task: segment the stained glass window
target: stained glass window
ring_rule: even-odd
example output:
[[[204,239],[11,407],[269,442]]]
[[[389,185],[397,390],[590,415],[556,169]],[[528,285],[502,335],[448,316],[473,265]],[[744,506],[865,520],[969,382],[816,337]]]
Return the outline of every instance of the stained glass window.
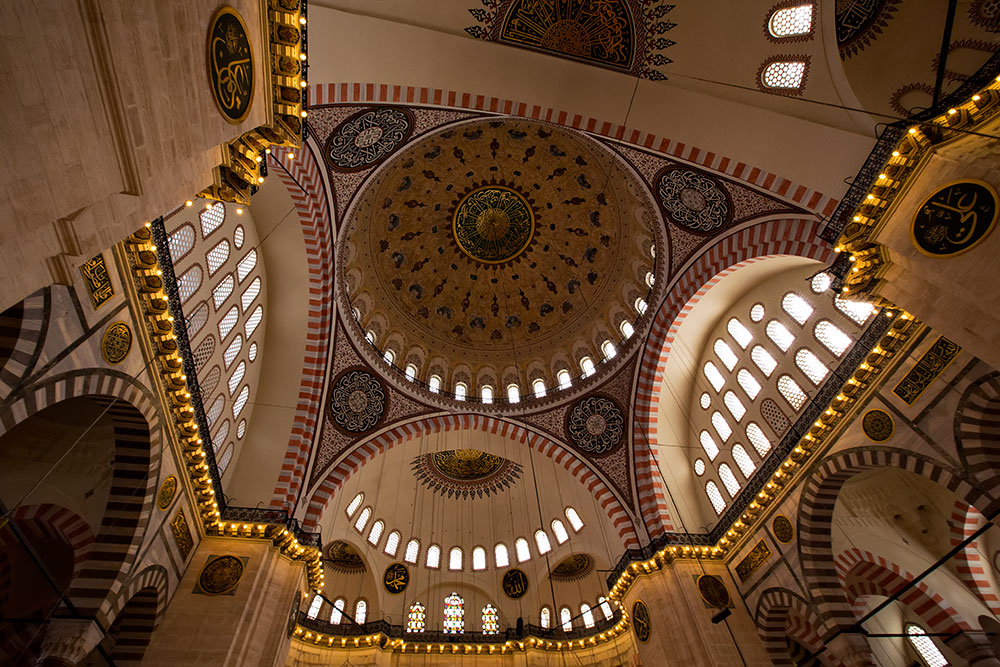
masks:
[[[718,434],[722,442],[725,443],[732,434],[732,430],[721,413],[717,411],[712,414],[711,422],[714,428]]]
[[[568,506],[565,510],[565,514],[574,531],[580,531],[584,525],[577,512],[574,508]]]
[[[794,320],[801,325],[806,322],[813,312],[813,307],[800,296],[793,292],[788,292],[782,299],[781,305],[783,310]]]
[[[593,628],[595,623],[593,613],[589,605],[585,603],[581,605],[581,615],[585,628]]]
[[[851,343],[851,339],[840,329],[834,325],[828,320],[821,320],[815,326],[814,333],[818,341],[832,353],[838,357],[842,355]]]
[[[358,493],[351,501],[346,509],[346,513],[349,518],[357,511],[363,501],[364,497],[364,493]]]
[[[755,470],[756,465],[741,444],[735,444],[732,450],[732,455],[734,460],[744,476],[749,479]]]
[[[838,295],[835,299],[835,305],[837,309],[857,324],[862,325],[867,321],[874,311],[874,307],[870,303],[850,301],[840,298]]]
[[[730,346],[721,339],[717,339],[714,344],[713,348],[716,354],[728,370],[733,370],[739,360]]]
[[[534,535],[537,547],[540,554],[544,554],[552,550],[548,535],[542,530],[538,530]]]
[[[539,378],[534,380],[532,384],[533,392],[536,397],[544,397],[546,394],[546,389],[545,384],[543,380]]]
[[[518,538],[515,542],[515,551],[517,556],[518,562],[524,562],[530,559],[530,552],[527,540],[523,538]]]
[[[404,561],[411,563],[416,563],[419,555],[419,541],[416,539],[411,539],[407,544],[404,555]]]
[[[225,206],[221,202],[217,202],[211,205],[206,205],[206,210],[202,211],[199,216],[203,237],[207,237],[222,225],[225,218]]]
[[[175,264],[190,252],[193,247],[195,240],[195,235],[194,228],[189,224],[185,224],[170,234],[168,241],[168,245],[171,261]]]
[[[258,275],[250,284],[241,296],[241,307],[244,314],[259,294],[261,287],[261,279]]]
[[[482,547],[474,547],[472,554],[472,567],[474,571],[486,570],[486,550]]]
[[[813,4],[809,3],[777,10],[771,16],[768,23],[768,29],[772,36],[779,38],[808,34],[812,25]]]
[[[421,633],[425,631],[425,624],[426,618],[425,607],[419,602],[415,602],[409,609],[407,620],[407,633]]]
[[[801,87],[805,71],[806,64],[802,61],[778,61],[767,65],[761,75],[762,84],[768,88],[785,89],[796,89]]]
[[[341,623],[343,616],[343,612],[347,601],[343,598],[337,598],[334,603],[331,611],[330,622],[334,625],[338,625]]]
[[[781,394],[793,409],[798,410],[802,406],[806,399],[806,395],[799,385],[789,375],[781,375],[778,380],[778,389]]]
[[[706,483],[706,492],[717,514],[720,516],[725,508],[725,502],[717,486],[713,480]]]
[[[561,544],[565,543],[569,538],[568,533],[563,523],[558,519],[554,519],[551,523],[551,527],[558,543]]]
[[[379,520],[373,524],[368,536],[369,543],[373,545],[377,545],[381,537],[384,527],[383,521]]]
[[[245,384],[233,403],[232,410],[234,419],[238,418],[246,404],[249,397],[249,387]]]
[[[213,402],[210,408],[206,412],[206,417],[209,427],[210,427],[214,424],[221,414],[224,404],[224,397],[220,394]]]
[[[440,563],[440,547],[437,545],[431,545],[427,551],[425,565],[429,568],[438,568]]]
[[[761,390],[761,386],[754,376],[746,369],[741,369],[737,375],[737,379],[738,383],[750,399],[755,399]]]
[[[540,623],[541,627],[545,629],[549,629],[551,624],[551,610],[547,606],[543,606],[540,613]]]
[[[193,265],[177,279],[177,286],[181,304],[185,303],[197,290],[201,286],[202,280],[202,271],[199,265]]]
[[[746,408],[742,402],[733,391],[729,390],[724,394],[724,403],[736,421],[739,422],[746,413]]]
[[[444,600],[444,632],[448,634],[460,634],[464,633],[464,602],[462,597],[457,594],[457,592],[453,592]]]
[[[803,348],[798,351],[795,356],[795,362],[798,367],[814,385],[819,385],[826,376],[828,372],[827,368],[810,350]]]
[[[760,456],[764,457],[771,448],[771,443],[762,430],[756,423],[750,422],[746,428],[746,434],[752,445]]]
[[[710,460],[714,460],[719,452],[718,446],[707,430],[702,430],[699,435],[699,441],[703,449]]]
[[[230,273],[222,279],[213,289],[213,303],[216,310],[226,301],[233,291],[235,283],[233,277]]]
[[[449,570],[456,571],[461,571],[463,568],[463,550],[459,547],[453,547],[449,553]]]
[[[730,467],[726,463],[722,463],[719,468],[719,475],[730,496],[733,497],[739,492],[740,485]]]
[[[245,375],[246,365],[244,361],[240,361],[233,373],[228,381],[228,387],[230,396],[234,393]]]
[[[307,617],[310,619],[315,619],[318,615],[322,605],[323,600],[319,595],[315,595],[313,598],[307,613]]]
[[[224,340],[233,329],[237,323],[239,314],[236,306],[233,306],[220,320],[218,325],[220,336],[220,340]]]
[[[560,611],[560,616],[561,626],[563,630],[567,632],[572,630],[572,615],[570,609],[567,607],[563,607]]]
[[[359,515],[355,523],[355,527],[360,533],[364,528],[367,522],[370,517],[372,512],[370,507],[365,507]]]
[[[499,568],[507,567],[509,564],[508,548],[502,543],[495,544],[494,550],[496,567]]]
[[[775,320],[770,320],[766,327],[766,334],[775,344],[781,351],[786,352],[794,341],[794,335],[782,324]]]
[[[751,350],[751,359],[766,377],[770,377],[777,365],[777,363],[773,356],[765,349],[762,346],[758,345]]]
[[[498,634],[499,629],[497,609],[490,604],[484,606],[482,613],[482,630],[484,634]]]
[[[261,321],[263,313],[263,309],[262,305],[258,305],[251,314],[245,323],[244,328],[247,338],[250,338]]]
[[[920,626],[911,623],[906,625],[905,629],[908,641],[924,662],[929,667],[946,667],[949,663],[938,648],[931,637],[928,637],[926,632]]]
[[[214,275],[223,264],[228,260],[230,252],[230,245],[228,240],[224,239],[210,249],[206,255],[206,260],[210,277]]]
[[[394,557],[396,555],[401,537],[400,533],[394,530],[388,534],[384,549],[384,553]]]
[[[257,254],[255,250],[251,250],[237,265],[237,274],[238,280],[242,283],[245,278],[249,275],[256,266],[257,258]]]
[[[358,625],[365,624],[367,613],[367,604],[365,600],[360,599],[356,602],[354,620]]]
[[[703,370],[706,377],[715,390],[715,391],[719,391],[725,383],[725,381],[721,373],[713,362],[709,361],[705,365]]]

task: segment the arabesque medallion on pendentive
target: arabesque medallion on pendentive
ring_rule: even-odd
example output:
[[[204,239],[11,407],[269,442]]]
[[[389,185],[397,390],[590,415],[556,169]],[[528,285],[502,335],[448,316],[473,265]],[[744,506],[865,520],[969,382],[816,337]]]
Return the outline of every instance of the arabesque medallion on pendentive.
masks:
[[[625,433],[625,420],[624,413],[614,401],[607,397],[599,395],[592,395],[579,400],[572,408],[567,416],[566,429],[570,440],[575,447],[589,454],[602,455],[612,452],[623,442]]]
[[[365,109],[347,118],[334,129],[327,141],[324,153],[327,164],[334,170],[344,172],[353,172],[363,170],[377,165],[391,155],[396,149],[407,141],[413,131],[414,121],[412,113],[404,108],[382,107],[371,109]]]
[[[460,249],[471,258],[486,264],[500,264],[514,259],[524,252],[533,239],[535,227],[535,216],[531,201],[515,188],[502,184],[492,184],[478,187],[464,194],[455,206],[452,229],[455,241]]]
[[[368,371],[356,368],[346,370],[338,376],[331,386],[329,403],[331,416],[335,425],[342,430],[352,434],[363,433],[372,429],[380,422],[385,412],[388,398],[387,393],[379,380]]]
[[[891,416],[885,411],[878,409],[871,409],[862,417],[862,427],[865,434],[868,438],[875,442],[883,442],[892,436],[894,429],[894,423]]]
[[[734,208],[730,195],[720,181],[715,177],[703,172],[684,167],[669,167],[661,172],[655,180],[656,188],[659,202],[665,214],[670,221],[689,231],[704,234],[712,233],[728,225],[733,220]]]
[[[230,6],[222,6],[211,20],[208,37],[208,70],[214,98],[219,110],[230,123],[236,124],[242,122],[249,114],[254,94],[254,72],[253,51],[246,25],[238,12]]]
[[[914,245],[925,255],[941,258],[952,257],[971,250],[985,239],[993,229],[1000,213],[997,191],[989,184],[980,180],[964,179],[949,184],[936,190],[916,209],[911,226],[911,234]]]

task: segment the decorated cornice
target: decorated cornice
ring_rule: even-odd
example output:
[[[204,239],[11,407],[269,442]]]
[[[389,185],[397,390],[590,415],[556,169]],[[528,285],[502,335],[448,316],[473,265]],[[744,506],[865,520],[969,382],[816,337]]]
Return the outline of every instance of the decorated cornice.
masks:
[[[248,204],[252,195],[267,174],[266,157],[274,146],[298,150],[304,141],[306,129],[305,90],[307,86],[306,73],[307,67],[306,0],[269,0],[266,4],[268,37],[268,70],[270,74],[267,95],[270,105],[267,114],[268,122],[241,135],[234,140],[221,146],[223,161],[214,170],[214,183],[198,194],[201,198]]]
[[[133,311],[136,323],[145,325],[137,335],[149,360],[152,389],[158,394],[164,408],[167,437],[185,464],[187,473],[186,483],[193,497],[203,535],[268,541],[285,556],[306,566],[310,587],[321,590],[324,578],[319,548],[319,534],[303,532],[284,510],[232,507],[226,503],[212,445],[186,329],[173,323],[184,321],[169,252],[158,252],[158,248],[168,248],[162,219],[137,230],[118,246],[119,253],[130,273],[131,281],[124,281],[123,287]]]

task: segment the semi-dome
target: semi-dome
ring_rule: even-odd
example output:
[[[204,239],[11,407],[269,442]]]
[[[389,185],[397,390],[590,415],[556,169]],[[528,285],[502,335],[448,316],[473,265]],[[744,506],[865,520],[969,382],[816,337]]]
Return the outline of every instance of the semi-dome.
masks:
[[[540,378],[549,391],[560,383],[560,370],[572,376],[593,372],[585,358],[596,364],[608,354],[604,341],[615,345],[632,332],[631,326],[642,313],[649,287],[645,276],[655,274],[653,253],[655,206],[645,189],[610,150],[580,132],[523,119],[504,118],[473,121],[450,126],[418,139],[391,158],[371,178],[348,213],[340,264],[347,299],[368,340],[383,352],[390,350],[394,365],[410,369],[415,378],[451,389],[461,382],[470,397],[481,395],[483,386],[507,397],[510,384],[519,385],[522,396]]]

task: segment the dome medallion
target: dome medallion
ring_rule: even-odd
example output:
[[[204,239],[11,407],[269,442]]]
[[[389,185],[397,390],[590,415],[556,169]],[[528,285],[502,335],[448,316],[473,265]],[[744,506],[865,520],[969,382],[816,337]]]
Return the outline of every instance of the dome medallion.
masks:
[[[457,204],[453,216],[453,235],[458,247],[471,258],[486,264],[500,264],[514,259],[524,252],[532,241],[535,227],[535,214],[529,201],[517,190],[501,185],[487,185],[476,188],[465,194]]]

